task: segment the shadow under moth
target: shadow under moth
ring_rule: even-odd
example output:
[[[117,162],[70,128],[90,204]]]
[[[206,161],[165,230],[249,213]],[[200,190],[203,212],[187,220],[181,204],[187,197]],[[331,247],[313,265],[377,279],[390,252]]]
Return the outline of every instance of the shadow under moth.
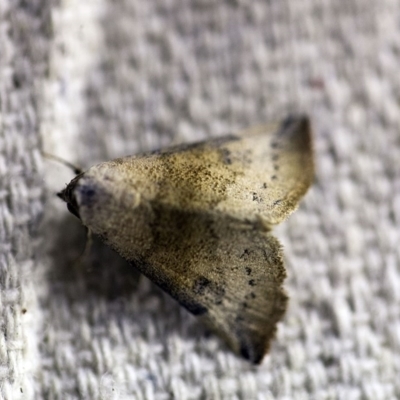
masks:
[[[285,275],[281,245],[271,233],[272,227],[282,221],[295,209],[312,182],[314,175],[314,165],[310,122],[306,116],[288,117],[282,122],[246,130],[238,134],[117,159],[99,164],[76,176],[59,195],[67,204],[69,211],[79,218],[85,226],[174,298],[189,311],[203,320],[227,342],[234,351],[253,363],[259,364],[267,352],[276,330],[276,324],[283,316],[287,303],[287,297],[282,287]]]

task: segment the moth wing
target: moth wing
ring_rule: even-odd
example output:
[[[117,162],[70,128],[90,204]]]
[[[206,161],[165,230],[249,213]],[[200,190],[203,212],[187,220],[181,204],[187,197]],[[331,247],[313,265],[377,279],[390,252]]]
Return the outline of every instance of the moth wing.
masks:
[[[267,231],[229,216],[210,213],[192,212],[162,205],[158,202],[146,203],[140,200],[134,208],[135,197],[111,180],[105,179],[98,180],[92,175],[86,173],[76,178],[61,195],[68,203],[68,207],[88,227],[105,242],[194,314],[203,319],[223,337],[237,353],[254,363],[259,363],[268,349],[275,332],[277,322],[284,314],[287,298],[281,286],[285,277],[281,248],[277,240]]]
[[[242,221],[256,223],[261,222],[265,227],[279,223],[295,210],[301,197],[305,194],[313,179],[314,171],[310,121],[305,117],[292,117],[280,123],[250,129],[238,134],[190,145],[177,146],[160,152],[124,158],[107,163],[108,172],[114,169],[113,179],[120,179],[123,184],[128,185],[139,193],[142,199],[166,207],[175,207],[184,211],[227,215]]]
[[[286,274],[283,265],[280,243],[269,233],[244,227],[226,219],[212,220],[194,215],[187,215],[183,217],[160,215],[154,233],[158,238],[148,255],[134,264],[147,276],[194,314],[198,316],[226,340],[233,350],[253,363],[260,363],[268,349],[276,331],[276,324],[282,317],[286,309],[287,297],[282,288],[282,284]]]
[[[221,250],[225,247],[232,259],[237,261],[236,267],[221,274],[227,283],[225,291],[227,296],[221,299],[221,304],[225,301],[225,307],[218,307],[218,280],[210,285],[207,302],[210,310],[208,314],[204,316],[204,320],[212,326],[230,345],[237,353],[255,364],[259,364],[269,350],[271,340],[275,337],[277,323],[283,316],[286,310],[287,302],[287,297],[282,287],[283,281],[286,275],[283,265],[279,242],[270,234],[253,234],[246,237],[235,238],[236,242],[225,242]]]
[[[314,178],[314,163],[311,125],[308,117],[290,117],[278,125],[267,125],[240,132],[241,141],[232,143],[229,147],[232,165],[234,165],[236,155],[237,162],[242,171],[238,175],[234,184],[228,187],[226,198],[220,205],[221,211],[229,210],[243,220],[248,220],[250,214],[254,220],[261,220],[267,225],[278,224],[297,208],[299,202],[310,186]]]

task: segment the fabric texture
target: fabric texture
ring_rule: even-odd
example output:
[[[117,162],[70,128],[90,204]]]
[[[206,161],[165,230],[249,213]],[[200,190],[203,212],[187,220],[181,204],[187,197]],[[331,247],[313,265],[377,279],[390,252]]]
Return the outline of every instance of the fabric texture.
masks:
[[[218,1],[46,0],[0,1],[0,399],[360,399],[377,400],[400,398],[400,76],[400,4],[399,0],[299,1]],[[308,113],[313,120],[316,158],[316,181],[296,212],[274,231],[283,244],[288,274],[285,287],[290,297],[289,309],[279,326],[276,339],[261,366],[253,367],[230,352],[223,343],[169,297],[97,240],[86,257],[79,259],[85,245],[85,230],[55,195],[74,175],[64,166],[42,157],[43,150],[85,168],[108,159],[173,144],[187,142],[232,132],[300,112]]]

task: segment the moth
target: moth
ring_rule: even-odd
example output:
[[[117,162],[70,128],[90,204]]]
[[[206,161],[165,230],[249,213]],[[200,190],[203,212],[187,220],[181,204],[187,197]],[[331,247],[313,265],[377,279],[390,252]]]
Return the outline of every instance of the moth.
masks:
[[[292,116],[282,122],[249,129],[238,134],[126,157],[98,164],[79,174],[57,195],[67,203],[68,210],[82,221],[84,225],[187,309],[214,329],[234,351],[257,365],[268,351],[276,330],[276,324],[284,314],[288,299],[282,286],[286,275],[281,245],[271,233],[272,227],[282,221],[294,210],[312,182],[314,174],[312,138],[310,122],[306,116]]]

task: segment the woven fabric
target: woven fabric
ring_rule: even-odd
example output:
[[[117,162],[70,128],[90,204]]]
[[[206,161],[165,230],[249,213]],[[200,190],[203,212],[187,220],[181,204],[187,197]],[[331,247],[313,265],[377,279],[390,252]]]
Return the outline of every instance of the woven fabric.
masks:
[[[400,105],[400,2],[396,0],[318,1],[314,0],[194,1],[70,0],[17,2],[0,0],[0,399],[147,399],[400,399]],[[99,242],[95,242],[89,255],[77,262],[85,244],[85,231],[55,195],[73,176],[73,172],[41,156],[41,149],[84,167],[115,157],[232,132],[283,117],[292,112],[306,112],[313,120],[317,170],[315,183],[294,215],[275,230],[284,247],[288,276],[285,287],[290,297],[289,310],[278,327],[277,338],[261,366],[253,367],[230,352],[224,344],[170,298]]]

